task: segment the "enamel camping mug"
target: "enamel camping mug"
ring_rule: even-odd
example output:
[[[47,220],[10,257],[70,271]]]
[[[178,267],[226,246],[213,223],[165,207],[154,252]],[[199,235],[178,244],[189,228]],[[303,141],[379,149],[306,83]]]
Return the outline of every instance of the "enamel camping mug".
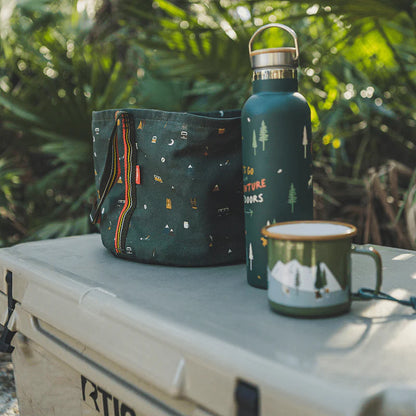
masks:
[[[249,43],[249,51],[253,73],[253,94],[246,102],[242,110],[241,120],[242,126],[242,144],[246,246],[247,280],[250,285],[261,288],[267,288],[267,259],[266,240],[261,234],[261,229],[269,223],[293,220],[310,220],[313,214],[311,140],[311,130],[310,109],[305,99],[298,91],[297,71],[299,51],[296,33],[287,26],[275,23],[263,26],[254,33]],[[288,33],[293,38],[295,47],[286,47],[252,50],[253,40],[263,31],[270,28],[279,28],[281,34]]]
[[[263,228],[262,233],[268,240],[268,297],[271,308],[276,312],[288,315],[303,317],[319,317],[337,315],[349,311],[352,299],[351,288],[351,254],[357,253],[371,256],[375,262],[376,270],[376,279],[375,292],[379,292],[382,281],[382,266],[380,254],[373,247],[358,247],[352,244],[352,238],[357,234],[357,229],[352,225],[343,223],[327,221],[293,221],[274,224]]]

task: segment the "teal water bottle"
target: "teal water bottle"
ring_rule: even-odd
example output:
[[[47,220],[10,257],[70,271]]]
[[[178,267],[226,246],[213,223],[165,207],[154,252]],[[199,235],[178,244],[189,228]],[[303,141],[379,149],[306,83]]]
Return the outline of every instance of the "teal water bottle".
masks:
[[[311,129],[310,110],[306,100],[298,91],[297,71],[299,50],[296,33],[287,26],[280,24],[268,24],[258,29],[249,41],[249,51],[253,73],[253,95],[248,98],[242,110],[243,166],[247,277],[249,285],[267,289],[267,241],[261,234],[262,227],[275,222],[313,219],[313,209],[311,139]],[[291,35],[294,41],[294,47],[286,47],[252,50],[253,39],[264,30],[273,27],[283,29]]]

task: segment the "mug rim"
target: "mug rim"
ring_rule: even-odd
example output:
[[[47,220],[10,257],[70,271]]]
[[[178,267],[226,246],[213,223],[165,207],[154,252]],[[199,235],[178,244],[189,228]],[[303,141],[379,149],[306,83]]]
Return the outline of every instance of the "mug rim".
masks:
[[[335,221],[319,220],[299,220],[295,221],[279,222],[271,224],[262,228],[261,233],[266,237],[277,240],[300,241],[327,241],[345,239],[351,238],[357,234],[357,229],[354,225],[347,223]],[[346,227],[350,229],[350,232],[346,233],[336,233],[328,235],[319,236],[303,235],[295,235],[279,233],[273,233],[269,231],[269,228],[279,225],[302,224],[306,223],[310,223],[319,224],[319,223],[326,224],[341,225]]]

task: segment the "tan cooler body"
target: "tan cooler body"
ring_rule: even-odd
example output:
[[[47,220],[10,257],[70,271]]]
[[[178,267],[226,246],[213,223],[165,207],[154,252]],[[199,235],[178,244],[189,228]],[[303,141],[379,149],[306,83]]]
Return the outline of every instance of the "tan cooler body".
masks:
[[[2,339],[5,346],[10,340],[21,416],[166,416],[253,416],[338,415],[377,416],[416,415],[416,320],[410,309],[388,301],[354,302],[350,313],[340,317],[314,320],[289,318],[275,314],[268,307],[266,293],[246,285],[244,265],[200,268],[183,268],[139,264],[115,258],[103,248],[97,234],[23,244],[0,250],[0,323],[6,323],[9,336]],[[404,298],[415,292],[416,252],[378,247],[384,259],[384,291]],[[373,275],[371,260],[357,256],[353,263],[353,273],[359,286],[371,286]]]

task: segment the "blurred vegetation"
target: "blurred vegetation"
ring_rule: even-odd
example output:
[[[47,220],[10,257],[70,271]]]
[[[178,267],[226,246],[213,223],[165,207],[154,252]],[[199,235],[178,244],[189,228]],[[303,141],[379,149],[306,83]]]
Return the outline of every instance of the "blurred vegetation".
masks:
[[[240,108],[250,94],[251,76],[247,47],[250,37],[259,26],[272,22],[286,23],[297,32],[300,43],[300,90],[307,98],[312,110],[316,217],[352,222],[360,227],[359,241],[405,247],[416,247],[416,3],[411,0],[349,0],[329,0],[324,3],[297,1],[180,0],[144,2],[129,0],[0,0],[0,247],[22,241],[86,233],[96,230],[87,221],[94,194],[90,124],[92,110],[127,107],[141,107],[177,111]],[[255,47],[280,46],[292,41],[281,31],[273,29],[264,33]]]

